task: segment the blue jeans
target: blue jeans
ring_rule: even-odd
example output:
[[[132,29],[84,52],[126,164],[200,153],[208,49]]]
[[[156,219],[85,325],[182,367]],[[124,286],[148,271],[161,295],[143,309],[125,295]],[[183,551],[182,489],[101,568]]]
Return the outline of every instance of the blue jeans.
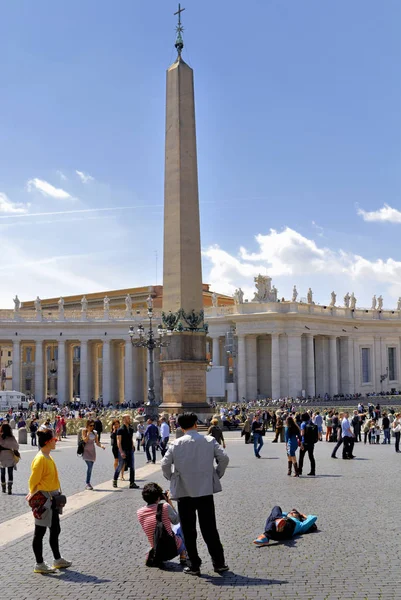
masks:
[[[260,452],[260,451],[264,444],[263,439],[260,433],[254,432],[253,436],[254,446],[254,450],[255,456],[258,456]]]
[[[86,484],[89,485],[90,483],[92,473],[94,462],[94,461],[85,460],[86,465],[87,465]]]
[[[125,463],[130,470],[130,484],[135,482],[135,467],[134,454],[134,450],[124,452],[126,458],[122,458],[120,451],[119,450],[118,457],[118,465],[114,473],[113,480],[117,480],[121,471],[124,467]]]
[[[384,429],[383,431],[384,435],[384,439],[383,443],[386,444],[386,443],[390,444],[390,429]]]

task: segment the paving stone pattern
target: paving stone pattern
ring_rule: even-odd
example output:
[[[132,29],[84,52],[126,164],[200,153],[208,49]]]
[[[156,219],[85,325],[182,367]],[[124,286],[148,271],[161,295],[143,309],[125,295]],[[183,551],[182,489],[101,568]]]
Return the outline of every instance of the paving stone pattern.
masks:
[[[58,442],[56,450],[51,453],[58,467],[60,480],[64,493],[69,496],[85,489],[86,465],[81,457],[76,455],[76,436],[69,436],[66,441]],[[25,498],[28,491],[28,481],[30,473],[30,465],[37,451],[26,451],[32,448],[21,444],[22,458],[14,474],[13,498],[1,496],[0,501],[0,523],[25,513],[29,510]],[[96,447],[97,455],[92,474],[92,482],[94,486],[113,478],[113,458],[109,442],[109,435],[102,436],[101,441],[106,447],[105,451]],[[145,451],[135,452],[136,468],[143,467],[146,463]],[[128,472],[125,477],[128,479]]]
[[[184,600],[228,600],[277,598],[313,600],[358,599],[396,599],[401,597],[400,547],[398,531],[399,497],[397,479],[400,468],[401,455],[394,453],[394,447],[355,444],[356,460],[347,461],[330,459],[332,444],[321,442],[316,446],[317,478],[291,478],[286,475],[287,467],[284,444],[264,443],[261,461],[254,458],[251,446],[245,446],[237,433],[227,434],[231,462],[223,481],[223,493],[215,495],[219,528],[230,571],[221,576],[214,573],[203,541],[199,538],[199,549],[203,561],[201,578],[185,576],[176,560],[169,563],[166,570],[147,569],[144,565],[148,544],[136,520],[136,511],[143,503],[140,492],[133,490],[118,490],[103,500],[62,520],[61,548],[64,555],[74,561],[72,568],[55,575],[44,576],[34,574],[30,535],[1,549],[1,567],[2,599],[35,600],[54,598],[61,600],[103,599]],[[274,504],[317,514],[319,531],[293,540],[288,543],[256,549],[252,543],[253,538],[261,532],[268,512]],[[63,485],[73,491],[77,477],[77,467],[63,465]],[[152,479],[167,486],[160,472]],[[0,506],[1,512],[10,500],[2,496]],[[62,462],[69,451],[64,450],[55,459]],[[50,561],[50,549],[46,546],[46,556]],[[308,458],[303,471],[308,472]]]

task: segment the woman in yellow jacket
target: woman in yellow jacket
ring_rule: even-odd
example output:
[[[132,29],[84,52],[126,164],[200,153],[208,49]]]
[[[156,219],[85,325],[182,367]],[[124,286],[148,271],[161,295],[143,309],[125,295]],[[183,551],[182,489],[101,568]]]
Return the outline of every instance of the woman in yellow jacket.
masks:
[[[29,493],[26,499],[30,501],[37,492],[41,492],[48,500],[39,511],[34,511],[35,523],[35,529],[32,547],[36,558],[35,573],[52,573],[57,569],[70,567],[72,563],[61,556],[59,549],[60,521],[59,511],[53,506],[52,497],[60,494],[60,484],[56,465],[50,455],[51,451],[55,449],[57,439],[52,429],[44,428],[38,430],[37,434],[40,450],[31,464],[31,475],[29,481]],[[53,566],[48,565],[43,558],[43,540],[47,526],[50,530],[50,546],[54,557]]]

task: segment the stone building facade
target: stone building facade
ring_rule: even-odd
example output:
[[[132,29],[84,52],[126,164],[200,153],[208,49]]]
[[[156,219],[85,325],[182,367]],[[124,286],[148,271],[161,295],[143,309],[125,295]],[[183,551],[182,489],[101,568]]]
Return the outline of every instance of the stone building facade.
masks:
[[[274,289],[273,296],[266,296],[266,289],[259,289],[261,281],[255,278],[259,282],[252,302],[244,302],[242,291],[237,289],[234,299],[220,294],[214,294],[204,285],[205,318],[209,326],[207,355],[213,367],[225,366],[228,399],[254,399],[259,396],[271,398],[366,393],[399,389],[401,368],[401,310],[367,309],[293,301],[277,301]],[[132,346],[128,332],[130,325],[146,324],[146,309],[102,306],[70,307],[67,297],[63,304],[51,308],[49,302],[42,300],[39,305],[16,305],[15,310],[0,310],[0,347],[12,360],[12,389],[34,394],[39,401],[50,395],[63,402],[77,396],[85,403],[100,398],[105,402],[142,402],[146,397],[147,363],[146,350]],[[156,350],[155,360],[155,397],[161,401],[160,350]],[[161,318],[161,309],[154,308],[156,327]],[[148,293],[155,288],[143,288],[143,294]],[[265,282],[267,288],[271,290],[270,281]],[[157,293],[162,296],[162,286]]]

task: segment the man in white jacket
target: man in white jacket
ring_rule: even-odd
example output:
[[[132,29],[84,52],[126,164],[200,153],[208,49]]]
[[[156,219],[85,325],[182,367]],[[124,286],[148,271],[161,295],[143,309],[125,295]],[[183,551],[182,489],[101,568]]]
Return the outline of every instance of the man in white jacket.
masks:
[[[200,530],[212,559],[215,572],[220,573],[228,570],[224,557],[224,553],[217,529],[213,494],[222,491],[220,480],[224,473],[229,462],[228,455],[212,436],[201,436],[197,430],[197,416],[193,413],[186,413],[179,416],[178,423],[185,434],[170,445],[161,463],[164,477],[170,481],[171,494],[172,498],[177,500],[179,515],[188,555],[188,566],[183,569],[186,574],[199,576],[201,561],[197,551],[196,538],[196,513],[198,514]],[[214,465],[215,459],[217,463],[216,469]]]

